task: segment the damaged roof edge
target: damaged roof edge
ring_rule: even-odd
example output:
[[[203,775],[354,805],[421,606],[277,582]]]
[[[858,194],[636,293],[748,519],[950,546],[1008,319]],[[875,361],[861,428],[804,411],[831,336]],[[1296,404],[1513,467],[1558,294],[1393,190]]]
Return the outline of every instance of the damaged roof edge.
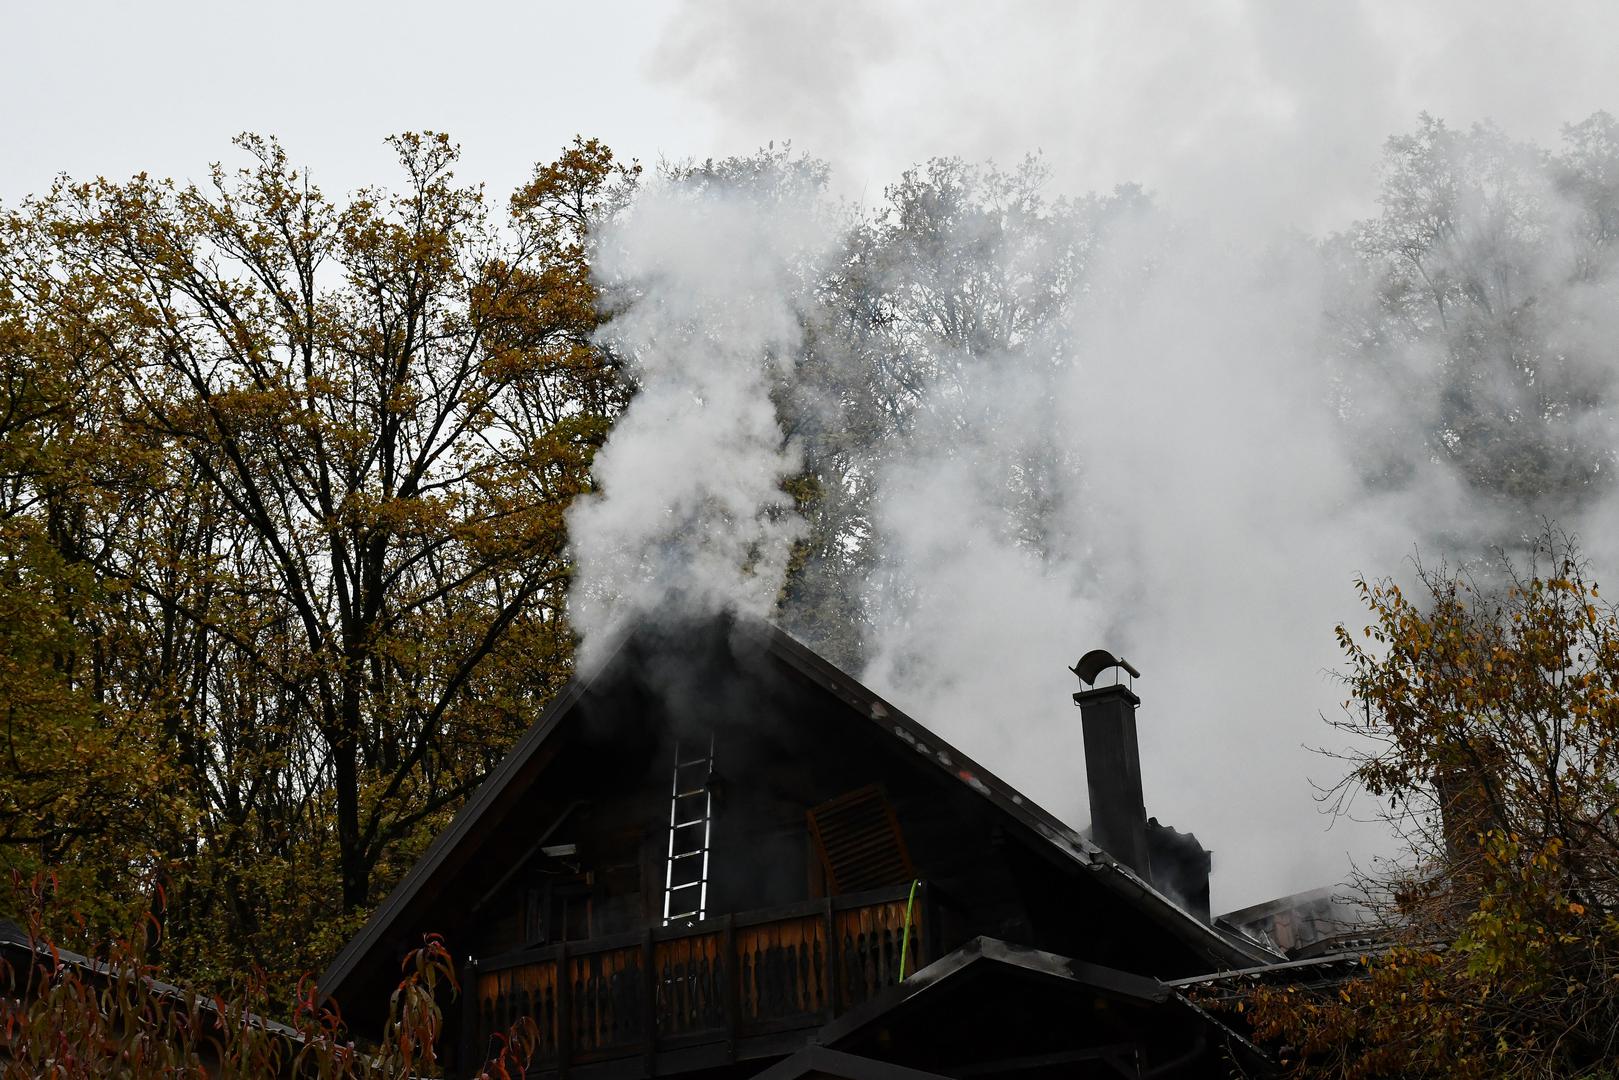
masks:
[[[1348,950],[1316,957],[1229,971],[1217,972],[1180,979],[1164,981],[1164,985],[1177,990],[1207,985],[1229,980],[1249,980],[1290,976],[1317,970],[1363,968],[1373,959],[1380,957],[1395,947],[1388,944],[1380,944],[1359,950]]]
[[[1218,963],[1244,967],[1283,961],[1287,958],[1255,942],[1227,936],[1176,904],[1139,875],[925,727],[775,625],[765,623],[773,651],[805,675],[828,689],[895,737],[905,742],[939,768],[996,805],[1001,811],[1038,834],[1066,858],[1097,873],[1106,886],[1128,898],[1144,900],[1147,912],[1162,926]]]

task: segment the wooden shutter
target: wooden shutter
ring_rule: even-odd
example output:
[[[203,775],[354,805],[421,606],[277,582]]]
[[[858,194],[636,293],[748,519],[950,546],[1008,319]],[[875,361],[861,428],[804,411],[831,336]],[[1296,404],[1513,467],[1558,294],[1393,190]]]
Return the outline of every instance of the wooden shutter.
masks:
[[[914,877],[914,871],[894,810],[879,786],[871,785],[845,794],[807,811],[808,826],[826,875],[829,895],[838,895],[906,883]]]

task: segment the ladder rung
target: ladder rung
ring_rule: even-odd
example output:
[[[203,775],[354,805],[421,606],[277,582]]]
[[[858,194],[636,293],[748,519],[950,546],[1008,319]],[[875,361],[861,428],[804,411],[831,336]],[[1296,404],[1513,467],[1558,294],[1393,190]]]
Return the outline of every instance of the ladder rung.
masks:
[[[670,860],[675,860],[688,858],[705,854],[705,850],[699,850],[676,853],[670,856]]]
[[[672,828],[677,829],[690,827],[696,825],[702,825],[707,823],[705,818],[696,818],[690,820],[674,824]]]
[[[696,911],[689,911],[686,912],[669,915],[668,921],[673,922],[678,920],[697,917],[699,913]]]
[[[683,889],[695,887],[705,883],[700,879],[693,881],[668,886],[666,892],[671,893]]]
[[[693,759],[683,762],[677,762],[675,768],[684,768],[701,764],[711,764],[712,759],[706,757],[699,759]]]
[[[706,788],[699,788],[691,790],[676,793],[674,798],[678,799],[707,794]]]

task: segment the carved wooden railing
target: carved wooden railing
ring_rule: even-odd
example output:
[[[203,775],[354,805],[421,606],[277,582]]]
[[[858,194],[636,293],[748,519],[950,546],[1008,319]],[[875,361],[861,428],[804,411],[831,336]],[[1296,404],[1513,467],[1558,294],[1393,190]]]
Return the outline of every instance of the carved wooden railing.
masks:
[[[904,960],[907,975],[928,962],[925,885],[917,887],[912,905],[909,886],[709,920],[690,927],[672,927],[521,952],[476,963],[470,970],[467,1024],[472,1033],[471,1054],[493,1051],[492,1040],[525,1017],[532,1020],[538,1041],[533,1067],[537,1071],[715,1043],[728,1043],[819,1026],[899,981],[907,912],[910,907],[910,939]]]

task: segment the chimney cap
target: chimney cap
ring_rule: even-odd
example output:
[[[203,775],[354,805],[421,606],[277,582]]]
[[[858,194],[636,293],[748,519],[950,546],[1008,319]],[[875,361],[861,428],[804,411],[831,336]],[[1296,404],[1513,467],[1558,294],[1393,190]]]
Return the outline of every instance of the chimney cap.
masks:
[[[1087,686],[1094,685],[1096,678],[1104,671],[1110,668],[1122,668],[1132,679],[1140,677],[1140,672],[1124,658],[1115,656],[1103,649],[1093,649],[1082,656],[1070,670]]]

